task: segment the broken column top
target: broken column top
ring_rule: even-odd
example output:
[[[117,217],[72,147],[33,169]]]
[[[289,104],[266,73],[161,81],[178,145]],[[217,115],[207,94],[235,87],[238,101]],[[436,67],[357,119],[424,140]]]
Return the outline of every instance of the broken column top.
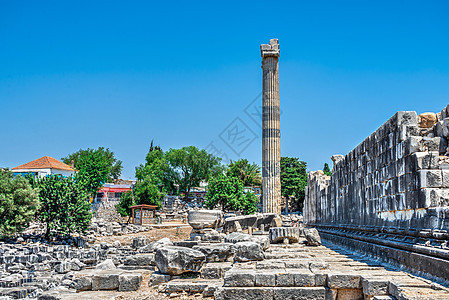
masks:
[[[278,39],[270,39],[270,40],[269,44],[263,44],[260,46],[262,59],[263,58],[268,57],[279,57],[280,52],[279,48],[279,44]]]

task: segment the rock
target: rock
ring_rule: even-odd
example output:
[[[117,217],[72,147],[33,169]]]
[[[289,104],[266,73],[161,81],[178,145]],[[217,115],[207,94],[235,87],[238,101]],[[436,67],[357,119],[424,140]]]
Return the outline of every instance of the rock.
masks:
[[[264,250],[268,249],[270,245],[270,241],[267,235],[253,235],[252,237],[251,235],[250,241],[257,243],[261,246],[263,250]]]
[[[226,235],[224,239],[226,243],[236,243],[240,242],[249,241],[251,240],[251,236],[248,234],[236,232],[234,232],[227,235]]]
[[[162,274],[158,272],[153,272],[150,277],[149,282],[149,286],[152,286],[167,282],[171,280],[171,275],[163,274]]]
[[[220,227],[222,221],[223,215],[221,210],[190,210],[188,213],[188,222],[193,229],[215,228]]]
[[[104,270],[102,271],[97,273],[92,276],[92,290],[114,290],[118,288],[119,286],[119,276],[121,272],[122,271],[118,272],[117,270]]]
[[[256,261],[262,260],[264,259],[264,255],[262,247],[258,244],[254,242],[239,242],[234,245],[235,249],[235,260],[239,262]]]
[[[173,275],[179,275],[185,272],[198,272],[201,268],[203,264],[206,260],[206,256],[202,252],[188,248],[173,246],[166,246],[168,247],[161,248],[156,251],[155,259],[157,267],[161,273]]]
[[[70,262],[64,261],[55,266],[55,269],[57,273],[63,274],[67,273],[72,270],[71,269],[72,264]]]
[[[276,243],[283,242],[286,238],[288,239],[289,243],[296,243],[299,241],[300,233],[300,228],[298,227],[273,227],[275,228],[270,228],[269,233],[270,242],[272,243]]]
[[[96,269],[107,270],[116,269],[116,267],[112,259],[106,259],[106,260],[102,262],[95,267]]]
[[[71,264],[71,270],[75,271],[79,271],[84,269],[87,266],[78,259],[76,258],[74,259],[72,259]]]
[[[223,229],[224,233],[229,233],[234,232],[240,228],[243,229],[248,229],[248,227],[253,227],[254,229],[257,225],[257,222],[259,218],[258,215],[252,214],[254,215],[250,215],[242,216],[232,217],[225,219],[225,223]],[[238,222],[238,226],[236,223],[234,222]]]
[[[124,273],[119,276],[119,291],[135,291],[139,289],[142,281],[142,274],[138,273]]]
[[[137,249],[150,244],[150,239],[144,236],[140,236],[133,239],[132,247],[135,249]]]
[[[305,237],[307,240],[307,245],[312,246],[320,246],[321,244],[321,240],[318,232],[316,228],[305,228],[303,229]]]
[[[234,256],[235,252],[233,248],[233,244],[229,243],[217,243],[219,244],[214,244],[194,246],[192,250],[197,250],[202,252],[206,257],[206,261],[209,262],[222,262],[226,261],[233,256]]]
[[[92,278],[88,276],[84,276],[84,277],[77,278],[73,280],[71,285],[69,286],[74,289],[78,292],[82,291],[91,290],[92,288]]]
[[[418,124],[420,128],[431,128],[436,124],[438,120],[436,115],[435,113],[427,112],[428,113],[423,113],[419,115],[418,116]]]
[[[154,254],[138,254],[136,255],[128,256],[124,262],[124,265],[139,266],[151,266],[154,259]]]

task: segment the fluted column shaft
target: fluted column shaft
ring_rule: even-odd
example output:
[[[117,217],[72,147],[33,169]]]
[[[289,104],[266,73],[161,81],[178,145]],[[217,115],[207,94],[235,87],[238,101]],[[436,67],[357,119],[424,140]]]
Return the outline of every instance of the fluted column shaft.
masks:
[[[281,213],[281,193],[280,170],[280,160],[281,156],[280,147],[280,113],[278,60],[279,56],[279,45],[277,39],[271,39],[269,45],[261,45],[263,77],[263,95],[262,99],[263,103],[262,162],[262,173],[263,181],[262,185],[263,191],[263,213]]]

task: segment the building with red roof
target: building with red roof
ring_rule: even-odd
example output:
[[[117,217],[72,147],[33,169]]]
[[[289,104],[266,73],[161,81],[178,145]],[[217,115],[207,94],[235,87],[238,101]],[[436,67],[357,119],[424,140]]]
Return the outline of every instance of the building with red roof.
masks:
[[[23,175],[30,174],[36,176],[40,178],[49,175],[55,175],[70,176],[75,173],[75,169],[72,167],[54,158],[47,156],[43,157],[11,169],[11,171],[16,175]]]

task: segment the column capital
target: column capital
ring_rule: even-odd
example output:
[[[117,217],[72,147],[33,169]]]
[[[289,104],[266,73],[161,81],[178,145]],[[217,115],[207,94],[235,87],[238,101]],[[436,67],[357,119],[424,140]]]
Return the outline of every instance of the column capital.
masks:
[[[261,50],[261,54],[262,58],[269,57],[279,57],[280,54],[279,45],[278,39],[270,39],[270,40],[269,44],[261,44],[260,48]]]

